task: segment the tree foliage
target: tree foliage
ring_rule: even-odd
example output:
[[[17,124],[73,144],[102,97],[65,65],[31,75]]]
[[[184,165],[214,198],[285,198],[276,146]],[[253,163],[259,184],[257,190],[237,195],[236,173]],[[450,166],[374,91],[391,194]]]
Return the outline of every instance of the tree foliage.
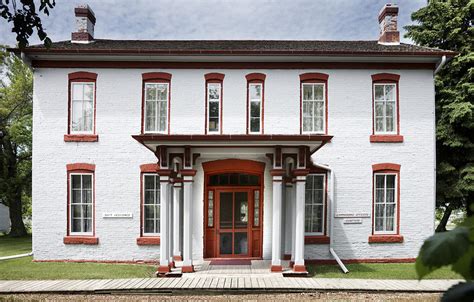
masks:
[[[11,224],[12,225],[10,234],[13,236],[21,236],[26,235],[26,231],[22,218],[22,214],[25,209],[24,201],[31,199],[25,197],[31,196],[31,166],[32,144],[32,104],[33,78],[31,70],[18,58],[0,49],[1,66],[4,71],[6,80],[0,83],[0,203],[4,204],[9,207]]]
[[[456,51],[458,53],[438,74],[435,79],[436,95],[437,183],[437,206],[445,209],[445,214],[437,231],[444,231],[447,220],[452,210],[464,207],[469,215],[473,215],[468,205],[474,200],[474,63],[474,24],[474,0],[431,0],[426,7],[420,9],[412,14],[412,19],[417,24],[404,27],[407,31],[407,36],[420,45]]]
[[[32,36],[35,29],[40,40],[48,47],[51,45],[51,41],[44,29],[41,19],[38,13],[42,12],[46,15],[49,15],[49,10],[55,7],[55,0],[41,0],[38,11],[34,0],[19,0],[17,4],[17,0],[0,0],[0,16],[5,19],[8,23],[12,23],[12,32],[16,33],[16,39],[20,48],[25,48],[28,44],[28,39]]]

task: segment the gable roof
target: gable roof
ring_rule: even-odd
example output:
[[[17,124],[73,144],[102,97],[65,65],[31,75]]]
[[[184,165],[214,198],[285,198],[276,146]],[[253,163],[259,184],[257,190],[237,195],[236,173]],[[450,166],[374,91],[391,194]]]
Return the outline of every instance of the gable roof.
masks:
[[[23,50],[26,54],[30,53],[87,54],[126,54],[135,55],[139,54],[172,55],[289,55],[305,55],[316,56],[320,55],[329,56],[333,55],[376,56],[455,56],[455,52],[403,43],[396,45],[386,45],[380,44],[376,41],[335,41],[313,40],[120,40],[96,39],[90,43],[73,43],[69,41],[54,42],[48,50],[43,44],[30,46]]]

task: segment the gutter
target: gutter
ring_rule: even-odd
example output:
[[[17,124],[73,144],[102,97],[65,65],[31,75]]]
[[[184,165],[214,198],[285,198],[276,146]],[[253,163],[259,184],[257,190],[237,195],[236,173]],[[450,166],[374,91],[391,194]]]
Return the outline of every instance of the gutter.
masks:
[[[443,67],[446,63],[447,62],[447,58],[446,55],[443,55],[441,59],[434,72],[434,75],[436,75]]]
[[[330,235],[329,250],[331,254],[334,258],[344,273],[348,273],[349,271],[338,256],[335,251],[332,247],[333,246],[334,234],[334,222],[333,224],[336,204],[334,188],[335,187],[334,176],[334,172],[330,167],[326,165],[313,163],[313,165],[318,167],[329,171],[330,173],[330,218],[331,216],[330,223],[330,231],[329,233]]]

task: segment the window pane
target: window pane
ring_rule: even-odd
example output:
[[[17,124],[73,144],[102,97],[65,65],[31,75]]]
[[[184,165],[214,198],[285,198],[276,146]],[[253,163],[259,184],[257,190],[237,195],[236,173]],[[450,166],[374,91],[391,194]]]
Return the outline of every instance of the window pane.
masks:
[[[210,132],[214,132],[218,131],[218,128],[219,122],[218,118],[210,118],[209,121],[209,130]]]
[[[71,187],[74,189],[80,189],[81,187],[81,175],[71,175]]]
[[[146,175],[144,176],[145,184],[145,190],[155,189],[155,177],[152,175]]]
[[[157,103],[153,101],[147,101],[146,104],[146,114],[145,127],[146,131],[155,131],[156,129],[156,109]]]
[[[80,218],[82,217],[81,206],[79,205],[72,205],[71,208],[72,217],[73,219],[76,218]]]
[[[82,191],[82,195],[83,199],[82,198],[82,203],[87,204],[93,203],[92,202],[92,190],[88,189],[86,189]]]
[[[383,117],[384,115],[383,109],[384,103],[382,102],[376,102],[375,105],[375,116],[378,117]]]
[[[146,219],[145,221],[144,232],[147,233],[155,233],[154,226],[155,228],[155,224],[153,219]]]
[[[155,192],[152,190],[147,190],[146,189],[145,194],[144,204],[154,204],[155,200]]]
[[[160,105],[159,120],[159,131],[164,131],[166,130],[167,114],[167,102],[159,101]]]
[[[210,100],[219,100],[220,98],[220,84],[216,84],[218,83],[214,84],[209,84],[208,87],[208,95]]]
[[[313,131],[323,131],[323,127],[324,123],[322,118],[314,118],[314,127]]]
[[[388,175],[386,176],[387,178],[387,188],[395,188],[395,180],[396,176],[394,175]]]
[[[375,100],[383,100],[384,98],[384,92],[383,85],[375,85],[374,88]]]
[[[82,187],[85,189],[91,189],[92,187],[92,175],[82,175]]]
[[[72,198],[71,203],[81,203],[81,190],[79,189],[73,189],[72,194]]]
[[[387,194],[386,199],[386,203],[394,203],[395,201],[395,190],[393,189],[387,189],[386,194]]]
[[[83,85],[78,83],[73,83],[72,86],[72,100],[83,100],[84,96],[83,95]]]
[[[209,105],[209,117],[218,117],[219,115],[219,102],[210,102]]]
[[[314,99],[317,100],[324,100],[324,85],[314,85]]]
[[[151,84],[147,84],[146,87],[146,100],[148,101],[152,100],[156,100],[157,98],[157,94],[156,85]]]
[[[253,100],[257,99],[261,99],[261,90],[262,86],[260,85],[250,85],[249,87],[250,99]]]
[[[157,87],[157,99],[159,100],[166,101],[168,98],[168,85],[164,84],[158,84]]]
[[[84,96],[83,94],[84,100],[93,100],[93,84],[84,84]]]
[[[395,85],[385,85],[385,99],[388,100],[395,100]]]
[[[81,223],[81,219],[72,219],[71,232],[82,232]]]
[[[72,104],[72,111],[71,130],[74,131],[83,131],[83,127],[84,121],[82,113],[83,108],[83,104],[82,101],[73,101]]]
[[[258,118],[251,118],[250,123],[251,123],[250,126],[250,131],[253,132],[260,132],[260,119]]]
[[[384,185],[385,177],[384,175],[376,175],[376,188],[384,188],[385,184]]]
[[[249,103],[251,104],[250,116],[253,117],[260,117],[260,102],[253,102]]]
[[[83,205],[82,208],[82,214],[83,216],[81,217],[91,219],[92,217],[92,205]]]
[[[313,90],[312,85],[303,84],[303,100],[313,100]]]

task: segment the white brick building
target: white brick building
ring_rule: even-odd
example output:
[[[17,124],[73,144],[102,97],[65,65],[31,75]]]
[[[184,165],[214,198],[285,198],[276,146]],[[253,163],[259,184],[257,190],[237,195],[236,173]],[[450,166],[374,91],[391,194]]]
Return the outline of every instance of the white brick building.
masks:
[[[94,39],[95,16],[88,6],[76,8],[78,31],[72,34],[73,40],[53,43],[53,47],[30,46],[23,53],[34,69],[33,176],[33,247],[35,260],[118,261],[160,261],[160,272],[167,272],[173,260],[183,260],[183,272],[193,271],[193,262],[207,258],[272,259],[272,271],[281,271],[281,259],[292,259],[294,271],[305,271],[305,261],[335,261],[330,249],[344,261],[409,261],[415,258],[422,241],[434,231],[435,185],[434,70],[451,52],[400,43],[396,23],[397,7],[385,6],[380,13],[381,33],[378,41],[124,41]]]

